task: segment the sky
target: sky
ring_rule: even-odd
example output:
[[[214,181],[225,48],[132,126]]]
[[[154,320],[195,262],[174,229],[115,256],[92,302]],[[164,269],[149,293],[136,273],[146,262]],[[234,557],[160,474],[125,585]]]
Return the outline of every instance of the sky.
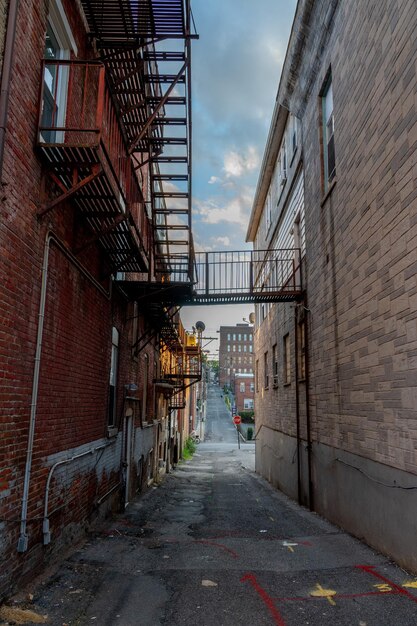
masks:
[[[192,52],[193,158],[193,231],[196,250],[240,250],[251,247],[245,240],[248,223],[284,59],[297,0],[192,0],[192,9],[199,40],[193,41]],[[197,320],[202,320],[206,326],[205,335],[215,336],[220,326],[241,323],[254,308],[250,304],[206,307],[184,307],[180,313],[185,327],[190,330]],[[208,348],[216,350],[219,342],[212,342]]]

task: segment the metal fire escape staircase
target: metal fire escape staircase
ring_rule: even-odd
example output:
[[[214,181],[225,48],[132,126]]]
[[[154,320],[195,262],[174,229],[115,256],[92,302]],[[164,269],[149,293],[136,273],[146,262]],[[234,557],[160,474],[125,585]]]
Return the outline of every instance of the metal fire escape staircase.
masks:
[[[144,181],[150,191],[150,205],[146,208],[153,225],[154,264],[153,271],[155,280],[148,281],[145,290],[155,290],[153,283],[179,282],[190,285],[193,281],[193,249],[191,227],[191,89],[190,85],[191,39],[198,36],[191,33],[191,12],[189,0],[82,0],[82,5],[93,37],[105,67],[110,89],[117,106],[121,126],[138,175],[150,171],[149,181]]]

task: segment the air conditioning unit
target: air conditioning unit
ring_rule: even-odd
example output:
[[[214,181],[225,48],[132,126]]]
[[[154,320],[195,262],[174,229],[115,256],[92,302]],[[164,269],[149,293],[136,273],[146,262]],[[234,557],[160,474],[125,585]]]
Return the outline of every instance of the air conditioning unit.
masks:
[[[278,375],[277,375],[273,377],[273,387],[278,387]]]

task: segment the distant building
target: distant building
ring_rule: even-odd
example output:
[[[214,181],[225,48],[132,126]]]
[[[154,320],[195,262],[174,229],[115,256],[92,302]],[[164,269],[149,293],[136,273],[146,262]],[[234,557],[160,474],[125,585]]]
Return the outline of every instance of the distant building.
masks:
[[[234,377],[236,373],[253,373],[253,327],[248,324],[242,323],[233,326],[220,326],[220,333],[219,360],[219,383],[220,387],[227,386],[233,388],[234,384]]]
[[[417,3],[393,3],[386,0],[372,4],[345,0],[299,0],[282,73],[247,235],[256,250],[292,249],[304,290],[304,298],[292,303],[262,304],[256,305],[255,344],[255,409],[257,417],[256,470],[284,492],[394,558],[403,566],[417,572],[415,535],[417,471],[417,265],[416,157],[417,153],[416,97],[417,89],[415,35],[417,28]]]
[[[242,411],[253,410],[254,406],[254,373],[236,373],[234,380],[234,392],[236,412],[239,413]]]

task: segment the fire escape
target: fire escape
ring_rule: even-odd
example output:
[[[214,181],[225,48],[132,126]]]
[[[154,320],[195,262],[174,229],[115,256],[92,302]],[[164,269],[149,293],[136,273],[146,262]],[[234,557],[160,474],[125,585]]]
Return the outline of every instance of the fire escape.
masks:
[[[75,222],[84,224],[81,241],[75,253],[82,254],[94,243],[100,246],[106,266],[105,276],[112,276],[129,299],[138,302],[150,322],[135,347],[138,352],[158,335],[162,353],[169,348],[175,356],[173,366],[161,374],[160,384],[169,383],[174,389],[172,408],[182,406],[184,389],[201,375],[201,351],[178,332],[177,313],[182,304],[218,304],[293,300],[301,295],[301,265],[298,250],[284,250],[195,253],[192,236],[191,184],[191,41],[195,37],[189,0],[81,0],[92,40],[100,58],[90,61],[56,60],[47,54],[43,67],[37,146],[45,167],[45,199],[38,216],[43,217],[55,208],[69,205],[76,211]]]
[[[44,165],[45,195],[39,214],[40,219],[54,209],[69,206],[76,212],[74,222],[81,227],[83,235],[75,253],[82,254],[94,243],[100,246],[106,268],[103,277],[112,275],[129,299],[138,301],[148,320],[147,328],[135,346],[137,352],[155,338],[159,338],[161,352],[171,349],[175,363],[167,374],[173,394],[172,407],[182,407],[185,388],[201,376],[201,350],[178,332],[176,296],[168,300],[147,298],[149,294],[181,285],[181,296],[190,296],[195,279],[195,269],[191,225],[191,40],[197,36],[191,33],[191,12],[189,0],[81,0],[92,40],[100,58],[90,61],[56,60],[47,50],[42,72],[42,91],[40,100],[37,149]]]

